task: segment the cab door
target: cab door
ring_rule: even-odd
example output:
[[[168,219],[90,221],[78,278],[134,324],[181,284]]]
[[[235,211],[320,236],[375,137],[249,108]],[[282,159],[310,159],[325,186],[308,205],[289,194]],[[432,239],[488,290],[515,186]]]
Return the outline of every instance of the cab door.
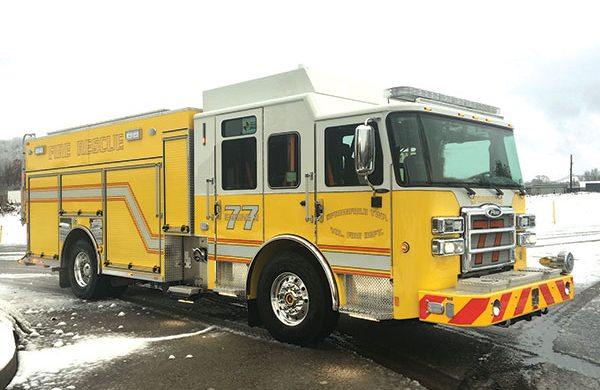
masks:
[[[391,205],[389,192],[373,195],[372,189],[357,176],[354,166],[354,140],[356,127],[364,122],[365,117],[358,117],[324,121],[317,123],[316,140],[317,168],[317,198],[319,215],[317,221],[317,245],[325,255],[337,275],[362,275],[389,279],[391,270]],[[374,120],[371,124],[376,128],[376,171],[368,177],[375,188],[390,189],[390,170],[385,168],[381,137],[378,131],[383,127],[378,120]]]
[[[264,241],[263,216],[263,109],[259,108],[216,116],[215,180],[216,202],[215,206],[216,222],[215,290],[236,295],[245,295],[246,277],[249,264]]]

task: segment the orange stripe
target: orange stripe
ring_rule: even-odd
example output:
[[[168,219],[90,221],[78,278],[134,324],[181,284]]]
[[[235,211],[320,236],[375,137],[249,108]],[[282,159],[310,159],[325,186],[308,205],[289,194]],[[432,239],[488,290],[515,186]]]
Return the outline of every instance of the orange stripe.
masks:
[[[554,299],[549,289],[547,284],[544,283],[544,284],[539,285],[539,288],[542,293],[542,294],[547,305],[551,305],[555,303]]]
[[[217,261],[227,262],[236,263],[240,263],[249,264],[251,261],[251,259],[246,258],[226,257],[217,256]]]
[[[473,228],[476,229],[485,229],[489,227],[488,221],[486,220],[476,220],[478,221],[473,221]]]
[[[468,325],[472,324],[485,310],[488,306],[489,298],[473,298],[469,300],[469,301],[452,319],[448,322],[452,324]]]
[[[557,280],[556,283],[557,287],[562,299],[565,300],[566,300],[570,299],[570,295],[566,294],[564,290],[565,286],[563,281],[561,280]]]
[[[374,253],[389,254],[391,249],[387,248],[383,248],[363,247],[349,246],[329,245],[319,244],[319,248],[327,250],[328,249],[340,251],[357,252]]]
[[[341,274],[358,275],[371,276],[385,278],[389,278],[391,274],[387,273],[383,273],[375,271],[359,270],[354,270],[346,269],[342,268],[332,267],[332,270],[336,273]]]
[[[480,249],[484,247],[487,236],[487,234],[480,234],[477,245],[477,248]],[[475,264],[482,264],[483,260],[483,253],[479,253],[475,255]]]
[[[524,311],[531,288],[526,288],[521,291],[520,297],[517,305],[515,309],[514,314],[515,317],[521,315]]]
[[[217,238],[217,243],[234,243],[252,245],[257,246],[255,245],[260,245],[264,242],[263,241],[257,240],[255,240],[235,239],[225,238]]]
[[[500,228],[504,227],[504,221],[502,220],[492,220],[494,221],[490,221],[490,227],[495,228]],[[495,236],[494,242],[494,246],[500,246],[502,239],[502,233],[496,233]],[[492,262],[498,262],[500,252],[495,250],[492,254]]]

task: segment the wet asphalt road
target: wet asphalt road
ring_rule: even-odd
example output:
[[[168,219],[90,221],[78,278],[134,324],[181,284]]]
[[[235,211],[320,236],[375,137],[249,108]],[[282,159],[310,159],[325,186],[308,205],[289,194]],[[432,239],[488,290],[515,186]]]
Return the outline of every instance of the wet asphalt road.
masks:
[[[509,328],[457,329],[411,321],[370,322],[342,316],[337,331],[318,347],[313,349],[295,347],[273,341],[263,328],[249,328],[245,322],[246,309],[240,302],[208,293],[194,304],[185,304],[170,299],[157,290],[141,287],[131,288],[122,299],[91,302],[80,301],[58,286],[57,276],[42,268],[17,266],[13,261],[0,261],[0,298],[18,309],[43,337],[28,337],[20,354],[25,363],[15,381],[14,389],[43,388],[112,389],[175,388],[419,388],[419,384],[432,389],[475,388],[600,388],[600,286],[600,282],[576,294],[574,301],[530,322],[521,322]],[[80,354],[83,358],[50,365],[48,372],[31,370],[31,365],[40,357],[30,351],[45,350],[49,352],[64,351],[67,356]],[[100,338],[100,343],[89,347],[109,350],[101,358],[79,351],[86,341]],[[163,340],[164,336],[204,331],[204,333],[173,340]],[[19,248],[4,248],[4,252],[18,252]],[[56,341],[62,341],[66,346],[54,348]]]

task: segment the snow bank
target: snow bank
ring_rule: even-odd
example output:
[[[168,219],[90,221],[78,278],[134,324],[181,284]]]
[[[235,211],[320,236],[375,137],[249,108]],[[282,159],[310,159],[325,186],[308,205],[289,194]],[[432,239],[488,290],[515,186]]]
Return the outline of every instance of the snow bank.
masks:
[[[0,226],[2,226],[2,231],[0,239],[0,245],[26,245],[26,226],[21,225],[20,218],[19,214],[8,214],[4,215],[0,215]]]
[[[583,231],[600,230],[600,193],[575,193],[571,194],[549,195],[540,195],[527,197],[527,211],[536,215],[537,233],[539,235],[564,231]]]
[[[5,370],[8,370],[13,360],[16,348],[13,330],[13,322],[9,320],[7,316],[4,315],[2,311],[0,311],[0,375],[0,387],[2,387],[2,383]],[[10,380],[10,378],[14,372],[13,370],[12,373],[6,373],[10,376],[6,379]]]
[[[574,255],[575,265],[572,274],[574,278],[576,290],[586,288],[594,284],[600,280],[600,251],[598,250],[600,237],[600,193],[575,193],[573,194],[545,195],[532,196],[527,198],[527,211],[536,215],[536,230],[538,241],[536,247],[528,249],[528,266],[540,268],[539,258],[546,256],[555,256],[561,251],[569,251]]]

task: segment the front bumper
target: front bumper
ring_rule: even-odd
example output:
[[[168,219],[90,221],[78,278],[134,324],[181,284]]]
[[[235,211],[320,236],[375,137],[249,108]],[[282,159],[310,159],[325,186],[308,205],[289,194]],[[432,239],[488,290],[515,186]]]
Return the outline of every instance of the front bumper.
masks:
[[[572,299],[574,295],[573,279],[571,275],[559,276],[547,270],[529,270],[515,271],[494,275],[489,275],[484,278],[466,279],[467,283],[459,284],[453,289],[433,291],[424,290],[419,292],[419,317],[421,321],[465,327],[479,327],[492,325],[523,316]],[[494,312],[494,304],[498,306]]]

